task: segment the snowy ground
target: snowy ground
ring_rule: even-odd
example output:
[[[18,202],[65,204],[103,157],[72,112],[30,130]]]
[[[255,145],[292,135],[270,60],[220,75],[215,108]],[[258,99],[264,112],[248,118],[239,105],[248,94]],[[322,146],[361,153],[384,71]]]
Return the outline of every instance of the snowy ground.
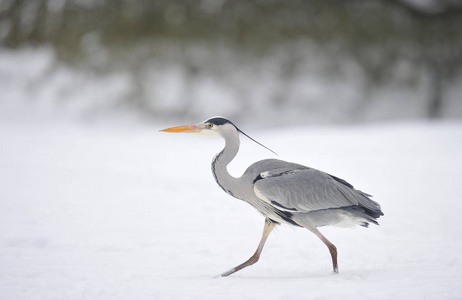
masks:
[[[0,127],[0,299],[351,299],[462,299],[462,227],[459,222],[462,205],[462,123],[414,123],[360,127],[304,127],[248,133],[280,154],[280,158],[312,166],[348,180],[358,188],[373,195],[382,206],[385,216],[379,220],[382,225],[356,229],[323,228],[322,232],[338,247],[340,274],[332,275],[329,253],[323,244],[307,230],[282,226],[270,236],[260,262],[228,278],[216,277],[222,272],[242,262],[252,254],[260,238],[264,219],[249,206],[224,194],[213,180],[209,164],[213,155],[221,149],[223,143],[218,139],[195,136],[158,133],[158,129],[172,125],[115,127],[41,124],[37,125],[3,123]],[[252,161],[272,155],[249,141],[243,141],[242,150],[230,171],[237,176]]]

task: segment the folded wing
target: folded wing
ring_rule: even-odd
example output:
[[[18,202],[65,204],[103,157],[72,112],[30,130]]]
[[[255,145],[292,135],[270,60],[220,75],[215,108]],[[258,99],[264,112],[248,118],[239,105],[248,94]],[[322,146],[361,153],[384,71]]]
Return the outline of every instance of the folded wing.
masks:
[[[343,180],[320,171],[311,168],[301,169],[281,168],[262,173],[256,179],[254,183],[254,188],[255,192],[261,199],[277,208],[281,210],[295,212],[306,212],[327,209],[356,206],[360,206],[373,211],[380,211],[380,205],[369,198],[369,195],[353,188],[350,184]]]

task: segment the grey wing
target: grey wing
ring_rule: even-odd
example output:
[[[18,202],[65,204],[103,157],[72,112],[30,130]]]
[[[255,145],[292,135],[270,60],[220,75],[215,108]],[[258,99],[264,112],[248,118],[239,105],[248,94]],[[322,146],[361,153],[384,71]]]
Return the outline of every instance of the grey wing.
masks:
[[[257,196],[266,202],[281,210],[296,212],[308,212],[318,210],[354,206],[359,205],[372,210],[380,210],[380,206],[375,202],[368,198],[369,195],[357,190],[353,189],[351,185],[347,185],[335,177],[323,172],[313,169],[296,169],[282,168],[266,172],[260,173],[260,179],[254,182],[254,190]]]

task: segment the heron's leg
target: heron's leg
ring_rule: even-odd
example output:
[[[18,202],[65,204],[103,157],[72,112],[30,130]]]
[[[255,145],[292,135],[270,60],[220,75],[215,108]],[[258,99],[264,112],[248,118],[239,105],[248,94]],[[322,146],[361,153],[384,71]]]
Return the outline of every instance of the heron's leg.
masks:
[[[325,237],[321,233],[317,228],[313,228],[315,229],[311,231],[317,235],[328,248],[330,252],[332,260],[333,267],[333,271],[336,273],[338,273],[337,253],[337,250],[335,245],[334,245]]]
[[[222,274],[221,276],[224,277],[228,276],[236,272],[257,262],[263,249],[265,243],[268,237],[272,231],[274,229],[275,225],[271,220],[267,219],[266,218],[263,234],[257,249],[256,251],[248,260],[241,264]]]

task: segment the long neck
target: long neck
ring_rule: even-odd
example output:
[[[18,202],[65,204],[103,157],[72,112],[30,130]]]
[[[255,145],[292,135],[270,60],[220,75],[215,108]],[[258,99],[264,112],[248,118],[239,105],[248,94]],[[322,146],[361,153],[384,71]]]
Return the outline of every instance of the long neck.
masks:
[[[237,195],[235,195],[236,191],[239,191],[238,179],[230,175],[227,169],[228,164],[232,161],[237,154],[239,149],[239,136],[237,132],[225,137],[225,145],[224,149],[215,156],[212,162],[212,172],[216,181],[221,188],[226,192],[231,195],[237,197]]]

